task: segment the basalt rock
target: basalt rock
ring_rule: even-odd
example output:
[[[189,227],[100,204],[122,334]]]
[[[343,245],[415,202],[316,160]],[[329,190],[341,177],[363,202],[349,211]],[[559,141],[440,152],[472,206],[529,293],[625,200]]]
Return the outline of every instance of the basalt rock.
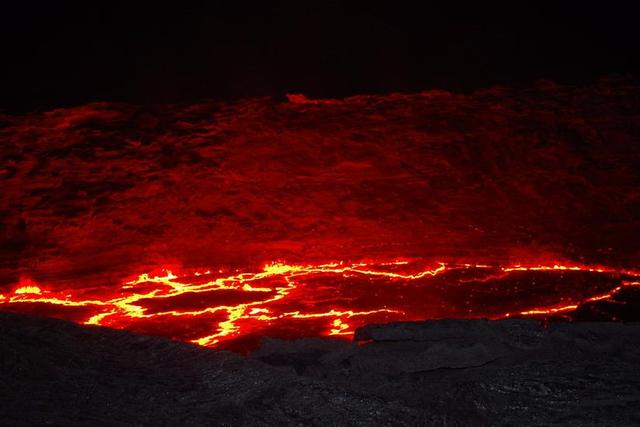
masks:
[[[566,323],[543,325],[531,320],[452,320],[371,325],[357,331],[358,344],[346,340],[313,338],[291,341],[264,338],[262,346],[248,357],[159,338],[98,327],[83,327],[65,321],[0,313],[0,416],[4,425],[404,425],[544,425],[555,423],[566,425],[631,425],[640,423],[640,325],[617,323]]]

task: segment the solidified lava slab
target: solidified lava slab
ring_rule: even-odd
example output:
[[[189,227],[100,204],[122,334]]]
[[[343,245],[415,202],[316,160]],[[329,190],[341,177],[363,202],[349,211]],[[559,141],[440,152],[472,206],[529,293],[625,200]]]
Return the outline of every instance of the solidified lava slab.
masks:
[[[356,332],[360,344],[328,338],[309,338],[297,340],[265,339],[258,350],[247,356],[102,327],[88,328],[59,320],[0,312],[0,396],[0,413],[4,425],[212,425],[407,425],[474,425],[637,425],[640,382],[640,325],[617,322],[577,322],[543,325],[530,319],[480,320],[450,320],[370,325]]]
[[[0,116],[0,218],[1,222],[0,307],[168,336],[207,344],[268,334],[283,337],[349,333],[366,322],[436,318],[576,313],[576,317],[627,318],[623,305],[635,299],[640,258],[640,172],[640,87],[604,83],[580,88],[545,85],[526,90],[496,88],[463,95],[444,92],[353,97],[342,100],[310,100],[299,94],[282,101],[265,98],[229,103],[141,106],[100,103],[40,113]]]

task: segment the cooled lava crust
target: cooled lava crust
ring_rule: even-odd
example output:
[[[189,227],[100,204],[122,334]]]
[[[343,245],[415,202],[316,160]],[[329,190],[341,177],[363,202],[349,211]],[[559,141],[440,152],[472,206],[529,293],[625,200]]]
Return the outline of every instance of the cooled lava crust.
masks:
[[[356,327],[369,323],[454,317],[560,316],[580,320],[638,320],[640,263],[640,87],[608,82],[586,87],[563,87],[547,83],[525,90],[497,88],[461,94],[434,91],[408,95],[358,96],[341,100],[313,100],[294,94],[283,100],[264,98],[228,103],[139,106],[103,103],[29,114],[0,116],[0,249],[0,309],[50,316],[228,348],[250,348],[263,335],[285,338],[326,335],[351,336]]]

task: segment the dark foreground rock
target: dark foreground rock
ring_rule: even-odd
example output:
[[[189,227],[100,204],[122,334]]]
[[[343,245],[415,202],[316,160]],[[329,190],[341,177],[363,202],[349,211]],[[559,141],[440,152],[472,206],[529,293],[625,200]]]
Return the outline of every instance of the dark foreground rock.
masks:
[[[110,329],[82,327],[63,321],[0,313],[0,418],[3,425],[447,425],[542,425],[554,423],[580,425],[634,425],[640,422],[640,324],[603,323],[560,323],[544,327],[536,321],[514,319],[501,321],[453,320],[368,326],[357,331],[358,343],[327,339],[284,341],[269,339],[250,357]]]

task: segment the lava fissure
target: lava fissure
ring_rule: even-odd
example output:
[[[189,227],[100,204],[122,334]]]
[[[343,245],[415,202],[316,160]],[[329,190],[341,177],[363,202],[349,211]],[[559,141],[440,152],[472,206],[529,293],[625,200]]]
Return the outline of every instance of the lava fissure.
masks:
[[[0,295],[0,306],[10,310],[40,313],[51,316],[67,318],[80,323],[106,326],[163,335],[207,346],[212,346],[239,338],[272,334],[285,337],[312,335],[350,336],[358,326],[373,322],[450,317],[479,317],[500,318],[514,316],[553,315],[577,309],[582,302],[615,301],[615,295],[625,288],[639,285],[640,272],[602,267],[557,264],[496,266],[480,264],[449,264],[441,262],[426,268],[416,261],[399,260],[390,262],[331,263],[300,265],[280,263],[267,264],[260,272],[238,272],[233,275],[218,277],[211,270],[176,273],[167,270],[161,275],[142,274],[115,289],[84,291],[96,294],[82,299],[75,289],[53,290],[26,280],[7,295]],[[590,275],[598,285],[585,297],[582,289],[570,287],[569,275]],[[552,289],[551,296],[541,288],[536,296],[525,290],[537,286]],[[530,282],[527,286],[520,286],[524,280]]]

